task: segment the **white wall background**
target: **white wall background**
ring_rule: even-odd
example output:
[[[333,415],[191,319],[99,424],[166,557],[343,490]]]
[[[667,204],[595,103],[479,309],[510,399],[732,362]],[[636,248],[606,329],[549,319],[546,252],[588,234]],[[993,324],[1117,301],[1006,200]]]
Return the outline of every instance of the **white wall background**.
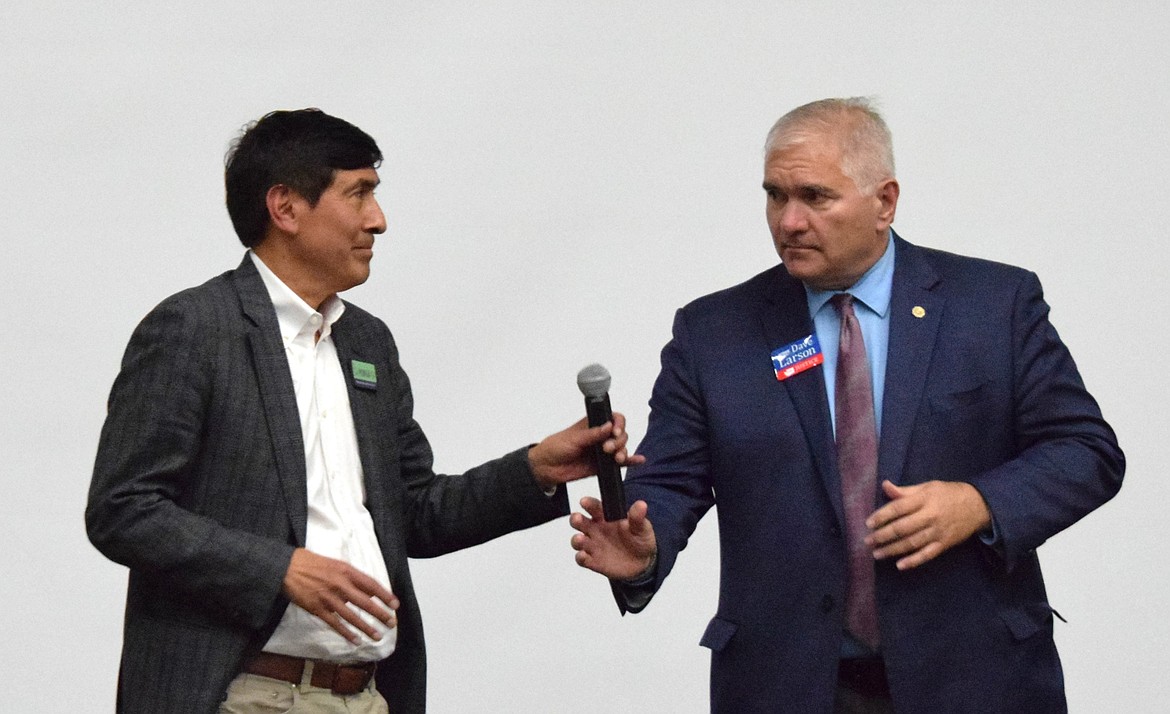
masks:
[[[694,1],[429,3],[81,2],[10,0],[0,7],[0,285],[7,307],[0,325],[0,453],[4,478],[0,510],[0,661],[9,712],[111,712],[126,573],[88,546],[81,518],[104,402],[130,330],[159,299],[236,265],[242,254],[222,206],[222,153],[241,125],[273,108],[321,107],[370,131],[386,152],[381,197],[391,228],[379,242],[372,280],[347,295],[391,324],[415,384],[418,412],[444,471],[459,471],[567,425],[583,411],[573,378],[581,365],[600,360],[614,373],[613,403],[628,413],[635,438],[644,431],[647,400],[674,309],[692,298],[744,279],[776,262],[764,222],[760,146],[770,122],[795,105],[824,96],[876,94],[894,131],[903,194],[896,226],[911,241],[1028,266],[1043,278],[1056,322],[1127,451],[1131,467],[1121,496],[1042,548],[1052,602],[1070,621],[1057,629],[1073,712],[1162,712],[1170,692],[1163,663],[1168,649],[1166,341],[1156,324],[1167,315],[1167,116],[1170,112],[1170,6],[1159,2],[991,2],[957,10],[935,3],[744,2],[731,9]],[[713,517],[707,518],[653,607],[638,617],[619,618],[603,580],[574,566],[566,521],[511,536],[479,549],[414,566],[430,644],[430,701],[433,712],[701,712],[707,709],[707,653],[696,644],[715,605],[718,554]],[[572,488],[573,499],[596,490],[589,482]]]

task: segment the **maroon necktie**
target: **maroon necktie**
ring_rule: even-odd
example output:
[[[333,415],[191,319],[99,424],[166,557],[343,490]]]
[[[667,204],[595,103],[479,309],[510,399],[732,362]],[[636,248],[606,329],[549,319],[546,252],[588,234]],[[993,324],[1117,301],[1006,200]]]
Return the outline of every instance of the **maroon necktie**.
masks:
[[[841,319],[835,393],[836,440],[843,499],[849,566],[846,602],[846,627],[859,641],[876,650],[880,640],[877,617],[874,583],[874,561],[871,550],[864,543],[867,530],[864,521],[874,511],[877,483],[877,438],[871,379],[863,338],[852,304],[854,296],[841,292],[830,299]]]

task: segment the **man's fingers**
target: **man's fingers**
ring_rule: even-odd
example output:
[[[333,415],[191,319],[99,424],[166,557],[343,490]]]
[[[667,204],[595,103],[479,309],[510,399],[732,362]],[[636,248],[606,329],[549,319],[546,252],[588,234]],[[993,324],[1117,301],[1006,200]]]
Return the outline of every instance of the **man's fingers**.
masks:
[[[362,620],[364,613],[387,626],[395,626],[399,601],[390,590],[371,577],[344,562],[316,554],[303,549],[297,549],[294,553],[285,581],[286,592],[292,601],[320,619],[348,640],[355,643],[360,641],[355,630],[375,640],[380,636],[374,624]]]
[[[583,533],[585,532],[588,525],[588,520],[581,514],[576,512],[570,513],[569,523],[572,528]]]
[[[938,534],[935,522],[921,511],[915,511],[908,515],[903,516],[872,532],[865,539],[866,545],[875,550],[875,557],[887,557],[891,555],[898,555],[923,546]]]
[[[604,518],[603,509],[601,501],[595,498],[589,497],[584,497],[579,501],[580,505],[593,520],[597,522],[604,522]]]
[[[629,454],[624,450],[615,455],[615,459],[620,465],[627,466],[631,466],[643,464],[646,460],[644,456],[640,454]]]
[[[897,500],[891,501],[875,511],[866,519],[865,524],[871,530],[876,531],[916,511],[921,505],[918,501],[904,497]]]
[[[352,567],[346,565],[335,584],[335,590],[339,598],[350,607],[368,614],[386,625],[391,625],[395,616],[393,612],[398,606],[398,601],[394,594],[371,577]]]
[[[388,627],[397,626],[397,617],[395,611],[399,601],[395,598],[391,598],[394,602],[393,608],[374,599],[358,595],[348,597],[340,596],[332,598],[313,613],[340,634],[353,643],[360,642],[354,628],[373,640],[380,640],[381,634],[374,624],[364,619],[362,615],[369,615]]]
[[[931,544],[934,540],[928,531],[923,530],[912,533],[875,549],[873,553],[876,559],[881,559],[913,553]]]
[[[874,529],[865,539],[867,545],[874,547],[882,546],[898,541],[911,535],[925,525],[920,519],[916,519],[913,515],[906,515],[888,521],[883,525]]]
[[[980,494],[970,484],[936,481],[901,487],[886,481],[882,485],[884,493],[892,500],[869,516],[866,523],[872,532],[864,540],[877,559],[898,557],[897,567],[902,570],[917,567],[937,557],[990,523],[990,514]]]
[[[640,537],[646,533],[650,527],[647,517],[648,509],[646,502],[642,500],[638,500],[628,508],[627,521],[629,531],[631,535]]]
[[[350,598],[349,605],[372,616],[379,621],[388,626],[394,622],[395,614],[384,602],[381,598],[363,597],[365,598]]]
[[[335,597],[323,597],[321,602],[315,606],[304,608],[309,612],[317,617],[343,637],[352,643],[357,644],[360,640],[353,628],[364,631],[373,638],[373,628],[362,622],[357,614]]]
[[[906,570],[914,568],[924,564],[932,560],[944,551],[946,548],[937,542],[931,542],[925,547],[904,558],[899,559],[896,563],[896,567],[900,570]]]
[[[375,597],[387,604],[396,599],[392,592],[380,584],[377,580],[354,568],[348,567],[345,574],[352,587],[356,588],[358,596],[367,598]],[[350,601],[359,602],[356,598],[350,597]]]
[[[600,544],[581,536],[579,540],[573,544],[575,550],[574,559],[578,566],[598,572],[602,572],[601,564],[604,559],[604,553],[594,552],[599,547],[604,548],[604,544]]]
[[[352,644],[359,644],[360,639],[345,623],[344,616],[336,611],[330,611],[318,616],[335,631]]]
[[[587,432],[590,443],[596,443],[603,440],[602,448],[606,453],[615,454],[625,447],[629,437],[625,429],[625,417],[620,413],[614,412],[610,421],[596,427],[590,427]]]
[[[373,640],[379,639],[378,631],[373,625],[363,620],[357,606],[350,602],[333,612],[336,616]],[[348,638],[351,642],[357,643],[359,639],[353,631],[347,628]],[[333,629],[345,628],[345,625],[339,622]]]
[[[613,437],[613,421],[608,421],[603,424],[593,427],[587,427],[582,436],[589,445],[595,444],[604,440]]]

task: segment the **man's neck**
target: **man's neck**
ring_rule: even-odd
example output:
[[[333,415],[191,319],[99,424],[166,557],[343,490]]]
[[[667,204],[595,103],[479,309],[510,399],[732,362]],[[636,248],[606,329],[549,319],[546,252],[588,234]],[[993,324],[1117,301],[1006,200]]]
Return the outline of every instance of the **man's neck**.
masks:
[[[324,290],[314,285],[314,280],[304,275],[304,271],[297,269],[296,265],[284,251],[280,250],[274,239],[266,239],[252,249],[253,253],[290,289],[307,304],[315,310],[320,311],[323,304],[335,294]]]

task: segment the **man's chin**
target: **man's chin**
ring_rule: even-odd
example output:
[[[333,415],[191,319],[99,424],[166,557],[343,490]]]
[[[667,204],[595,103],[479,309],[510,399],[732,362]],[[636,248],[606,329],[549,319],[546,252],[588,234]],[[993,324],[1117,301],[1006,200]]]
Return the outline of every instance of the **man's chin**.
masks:
[[[810,249],[798,249],[794,251],[787,249],[780,254],[782,262],[792,276],[803,282],[812,282],[822,276],[824,265]]]
[[[346,281],[349,286],[337,292],[341,292],[364,284],[370,278],[370,271],[367,264],[365,271],[356,270],[349,275],[349,279]]]

